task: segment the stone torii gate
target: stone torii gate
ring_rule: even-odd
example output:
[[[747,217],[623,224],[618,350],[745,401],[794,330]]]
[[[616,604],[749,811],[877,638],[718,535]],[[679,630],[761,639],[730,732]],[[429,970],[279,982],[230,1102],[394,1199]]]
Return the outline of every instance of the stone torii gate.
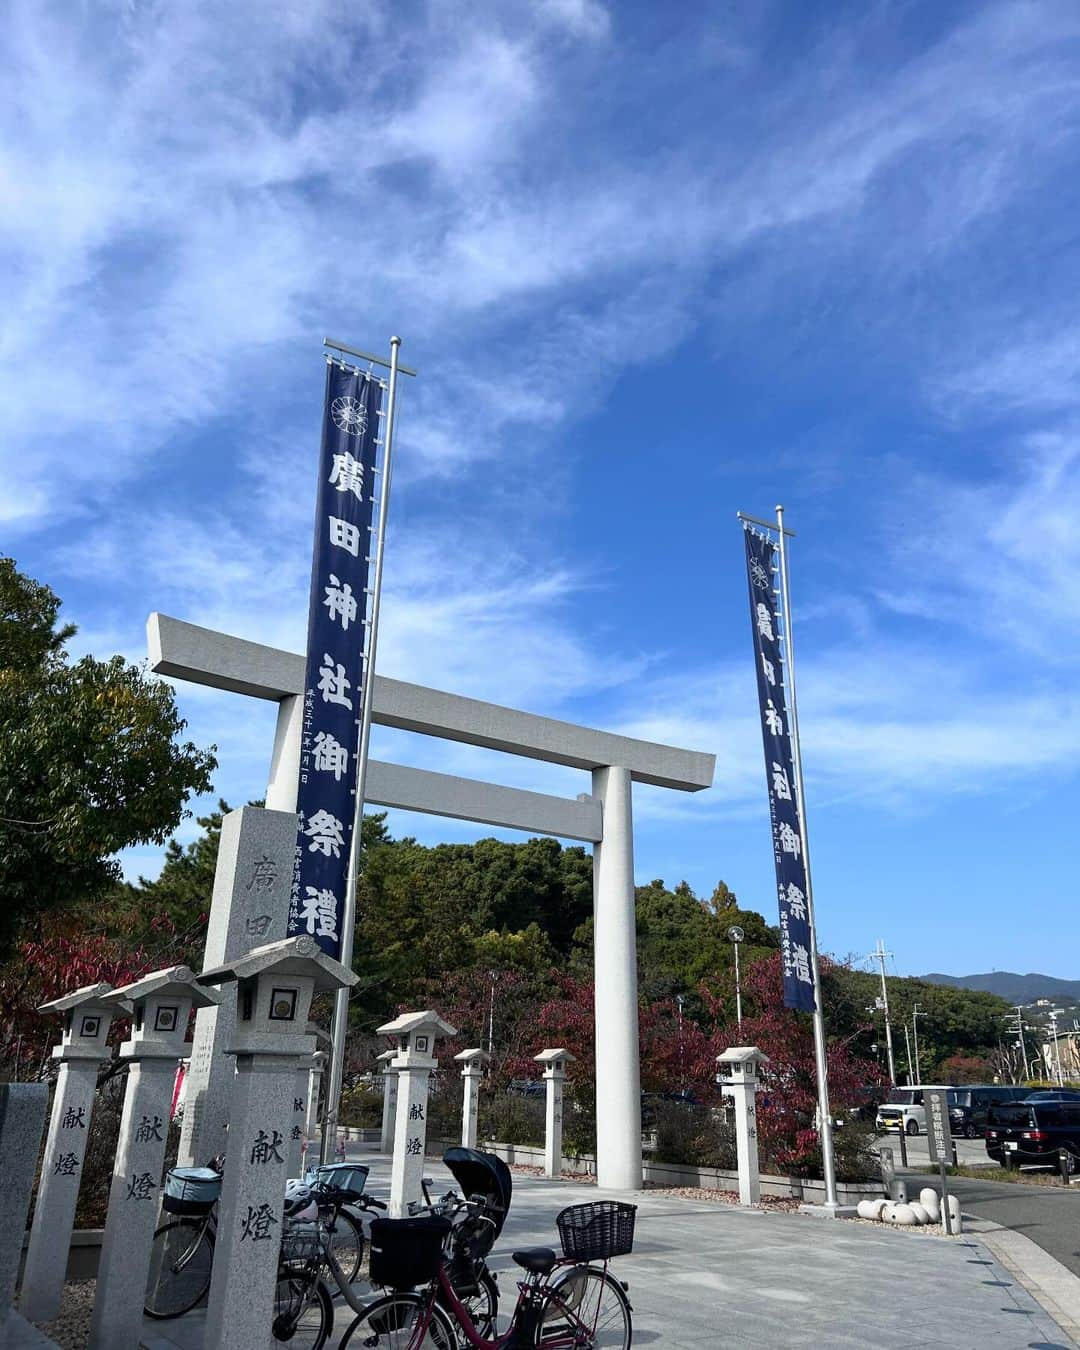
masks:
[[[627,1191],[642,1186],[631,783],[635,781],[692,793],[711,786],[716,756],[621,736],[375,675],[371,718],[376,724],[475,745],[589,771],[593,791],[574,800],[373,760],[369,760],[364,804],[410,810],[586,842],[593,846],[597,1165],[599,1185]],[[265,804],[269,810],[295,812],[299,769],[305,657],[153,613],[147,622],[150,668],[159,674],[278,703],[278,717]]]

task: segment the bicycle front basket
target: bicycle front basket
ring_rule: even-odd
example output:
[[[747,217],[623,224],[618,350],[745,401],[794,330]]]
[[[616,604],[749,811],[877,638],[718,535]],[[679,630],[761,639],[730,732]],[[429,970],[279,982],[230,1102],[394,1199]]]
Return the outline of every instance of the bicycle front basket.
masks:
[[[451,1227],[450,1220],[440,1216],[424,1216],[404,1219],[377,1219],[371,1224],[370,1277],[372,1283],[395,1289],[409,1289],[429,1282],[436,1275],[442,1256],[443,1243]]]
[[[208,1214],[221,1195],[222,1176],[212,1168],[174,1168],[167,1171],[162,1199],[162,1208],[170,1213],[202,1216]]]
[[[281,1261],[289,1266],[318,1264],[322,1254],[322,1232],[320,1224],[316,1221],[292,1221],[286,1220],[282,1236]]]
[[[556,1221],[564,1254],[567,1258],[580,1261],[605,1260],[615,1256],[627,1254],[632,1251],[636,1212],[636,1206],[622,1202],[600,1201],[568,1207],[559,1214]]]

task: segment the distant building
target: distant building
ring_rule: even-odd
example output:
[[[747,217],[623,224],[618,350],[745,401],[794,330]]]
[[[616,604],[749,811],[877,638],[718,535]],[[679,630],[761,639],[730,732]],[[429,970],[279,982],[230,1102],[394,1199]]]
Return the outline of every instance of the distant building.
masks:
[[[1056,1079],[1058,1058],[1060,1056],[1061,1073],[1064,1078],[1073,1081],[1080,1081],[1080,1031],[1059,1031],[1055,1043],[1053,1039],[1042,1042],[1041,1051],[1047,1079]]]

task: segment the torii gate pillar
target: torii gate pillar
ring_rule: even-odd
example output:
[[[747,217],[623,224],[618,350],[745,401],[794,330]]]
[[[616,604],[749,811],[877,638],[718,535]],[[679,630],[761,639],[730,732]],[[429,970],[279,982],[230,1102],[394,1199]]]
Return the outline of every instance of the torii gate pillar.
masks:
[[[604,825],[603,840],[594,844],[594,941],[597,1174],[598,1186],[619,1190],[641,1189],[642,1181],[635,905],[631,781],[629,769],[610,766],[592,771],[593,793],[602,803]]]

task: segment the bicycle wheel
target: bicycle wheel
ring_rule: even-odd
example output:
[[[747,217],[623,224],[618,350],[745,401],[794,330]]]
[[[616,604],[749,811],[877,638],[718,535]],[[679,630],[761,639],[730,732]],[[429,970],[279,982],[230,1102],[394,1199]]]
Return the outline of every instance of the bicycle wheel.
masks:
[[[144,1311],[151,1318],[162,1320],[178,1317],[194,1308],[207,1293],[211,1280],[214,1242],[210,1229],[203,1219],[175,1219],[158,1228],[153,1237]]]
[[[269,1345],[274,1347],[286,1344],[293,1350],[322,1350],[333,1328],[334,1314],[332,1299],[326,1285],[311,1271],[293,1276],[281,1270],[276,1284],[274,1314]]]
[[[350,1325],[339,1345],[339,1350],[372,1350],[375,1346],[385,1350],[455,1350],[457,1342],[453,1323],[437,1305],[432,1305],[426,1331],[420,1332],[428,1312],[429,1300],[411,1293],[398,1293],[376,1300]]]
[[[497,1283],[488,1270],[484,1269],[478,1278],[476,1290],[467,1294],[455,1290],[468,1311],[477,1330],[484,1339],[494,1339],[499,1300],[499,1289]],[[463,1343],[468,1344],[467,1340],[463,1339]]]
[[[629,1350],[632,1338],[632,1323],[630,1305],[620,1283],[605,1271],[593,1267],[579,1266],[570,1268],[553,1282],[542,1309],[538,1345],[552,1347],[578,1344],[572,1337],[583,1329],[588,1333],[590,1350]]]
[[[329,1215],[326,1222],[330,1235],[330,1246],[348,1284],[354,1283],[358,1278],[362,1264],[365,1250],[365,1239],[362,1227],[358,1219],[342,1208],[334,1215]]]

